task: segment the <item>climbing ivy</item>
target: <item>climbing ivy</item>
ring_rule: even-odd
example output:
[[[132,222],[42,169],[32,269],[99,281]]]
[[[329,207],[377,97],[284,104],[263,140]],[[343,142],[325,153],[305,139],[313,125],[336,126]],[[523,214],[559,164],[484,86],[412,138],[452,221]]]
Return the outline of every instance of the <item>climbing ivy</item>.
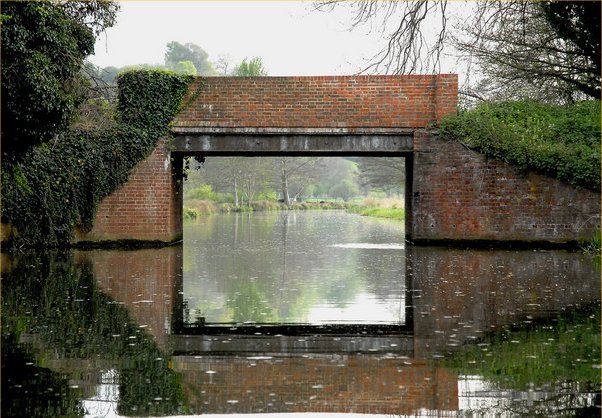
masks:
[[[3,163],[2,178],[2,220],[11,224],[16,230],[12,245],[21,246],[58,246],[69,245],[75,227],[80,225],[86,232],[92,228],[97,206],[100,201],[125,182],[136,164],[148,156],[155,147],[159,139],[168,133],[168,125],[179,109],[192,77],[164,71],[141,70],[122,73],[118,78],[119,91],[115,121],[103,130],[72,129],[55,139],[29,150],[18,162]]]
[[[598,191],[600,190],[600,139],[601,133],[599,101],[587,101],[565,106],[549,105],[531,101],[517,101],[496,103],[486,102],[469,111],[445,118],[441,125],[441,138],[446,139],[458,140],[467,146],[485,154],[502,160],[525,169],[531,169],[542,174],[557,178],[572,185]]]

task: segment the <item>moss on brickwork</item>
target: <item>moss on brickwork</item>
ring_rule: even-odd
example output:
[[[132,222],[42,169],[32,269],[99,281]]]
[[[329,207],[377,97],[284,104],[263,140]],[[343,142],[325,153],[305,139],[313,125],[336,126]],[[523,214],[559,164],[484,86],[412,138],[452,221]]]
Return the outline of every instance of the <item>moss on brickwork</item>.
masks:
[[[586,101],[567,106],[547,105],[531,101],[518,101],[520,102],[483,103],[472,110],[444,118],[441,124],[441,138],[446,139],[455,139],[473,149],[511,164],[559,179],[572,185],[600,192],[600,101]]]
[[[60,246],[69,244],[75,227],[79,226],[88,231],[92,228],[97,206],[100,201],[124,183],[135,166],[152,152],[160,138],[167,135],[169,123],[179,110],[192,78],[164,71],[132,71],[121,74],[118,79],[119,92],[115,120],[102,130],[71,129],[51,142],[32,149],[18,162],[4,163],[2,169],[2,220],[11,224],[16,230],[13,246]]]

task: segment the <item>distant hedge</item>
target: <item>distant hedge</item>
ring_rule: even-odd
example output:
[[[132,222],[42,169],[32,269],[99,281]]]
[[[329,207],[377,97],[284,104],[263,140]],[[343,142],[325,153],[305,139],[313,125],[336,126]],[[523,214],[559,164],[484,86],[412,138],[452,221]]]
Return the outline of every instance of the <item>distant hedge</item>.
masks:
[[[518,102],[482,103],[473,110],[462,112],[458,115],[447,117],[441,123],[441,138],[458,140],[470,148],[517,166],[557,178],[572,185],[600,192],[600,135],[600,101],[586,101],[564,106],[544,104],[532,101],[516,101]]]

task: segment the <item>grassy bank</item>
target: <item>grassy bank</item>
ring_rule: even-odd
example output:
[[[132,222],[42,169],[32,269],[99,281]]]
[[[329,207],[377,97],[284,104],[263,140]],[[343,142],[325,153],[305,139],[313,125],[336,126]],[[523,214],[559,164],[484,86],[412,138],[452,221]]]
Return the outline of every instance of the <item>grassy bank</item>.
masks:
[[[404,203],[401,199],[393,198],[381,198],[367,197],[346,210],[350,213],[355,213],[364,216],[401,220],[405,220],[405,214]]]
[[[267,211],[294,210],[315,210],[350,209],[350,204],[343,202],[296,202],[286,205],[283,203],[271,201],[259,201],[251,203],[251,205],[243,205],[235,206],[230,203],[219,203],[209,200],[192,199],[184,201],[184,208],[183,212],[184,220],[191,221],[203,216],[208,216],[217,213],[221,213]]]
[[[384,218],[401,220],[405,220],[405,210],[402,208],[388,208],[372,207],[358,206],[354,206],[346,210],[349,212],[359,214],[363,216],[377,217]]]

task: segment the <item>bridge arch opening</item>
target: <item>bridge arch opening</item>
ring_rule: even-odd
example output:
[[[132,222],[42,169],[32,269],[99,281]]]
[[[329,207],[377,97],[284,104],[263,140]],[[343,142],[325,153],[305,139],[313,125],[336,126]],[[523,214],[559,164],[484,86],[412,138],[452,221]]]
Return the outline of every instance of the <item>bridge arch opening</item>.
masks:
[[[257,150],[252,145],[257,142],[257,138],[246,138],[238,141],[234,138],[206,138],[202,140],[187,138],[176,138],[175,149],[171,154],[177,159],[196,157],[205,161],[208,171],[212,161],[220,160],[224,157],[239,157],[246,160],[255,161],[270,159],[275,162],[282,158],[311,157],[326,159],[341,157],[350,160],[356,158],[369,157],[378,160],[383,158],[395,161],[404,172],[402,179],[402,186],[404,206],[408,206],[411,186],[411,153],[399,148],[399,144],[411,144],[411,135],[404,138],[363,137],[361,149],[345,147],[343,143],[356,144],[362,142],[333,137],[318,142],[317,138],[272,138],[268,141],[258,141],[263,144],[268,143],[274,144],[274,148]],[[349,320],[338,323],[321,323],[317,325],[294,323],[268,323],[268,330],[263,325],[261,332],[270,334],[298,335],[315,332],[339,334],[353,332],[383,332],[390,335],[411,331],[413,325],[410,305],[411,295],[406,293],[411,288],[405,279],[405,259],[398,267],[403,276],[399,284],[404,289],[401,301],[404,321],[395,323],[373,323]],[[257,333],[256,326],[239,326],[234,332],[231,324],[225,324],[221,327],[216,324],[215,318],[205,317],[195,311],[194,307],[187,305],[186,283],[183,283],[182,305],[177,312],[184,314],[175,321],[175,329],[183,334],[206,333]],[[334,145],[333,149],[312,148],[311,144],[325,143]],[[205,144],[202,150],[191,151],[191,147],[195,144]],[[241,144],[251,144],[247,150],[235,149]],[[405,235],[405,227],[401,225],[400,230]],[[294,243],[288,250],[295,252]],[[184,235],[184,246],[188,239]],[[185,189],[181,195],[187,195]],[[207,144],[211,145],[209,152]],[[184,281],[187,280],[184,272]]]

